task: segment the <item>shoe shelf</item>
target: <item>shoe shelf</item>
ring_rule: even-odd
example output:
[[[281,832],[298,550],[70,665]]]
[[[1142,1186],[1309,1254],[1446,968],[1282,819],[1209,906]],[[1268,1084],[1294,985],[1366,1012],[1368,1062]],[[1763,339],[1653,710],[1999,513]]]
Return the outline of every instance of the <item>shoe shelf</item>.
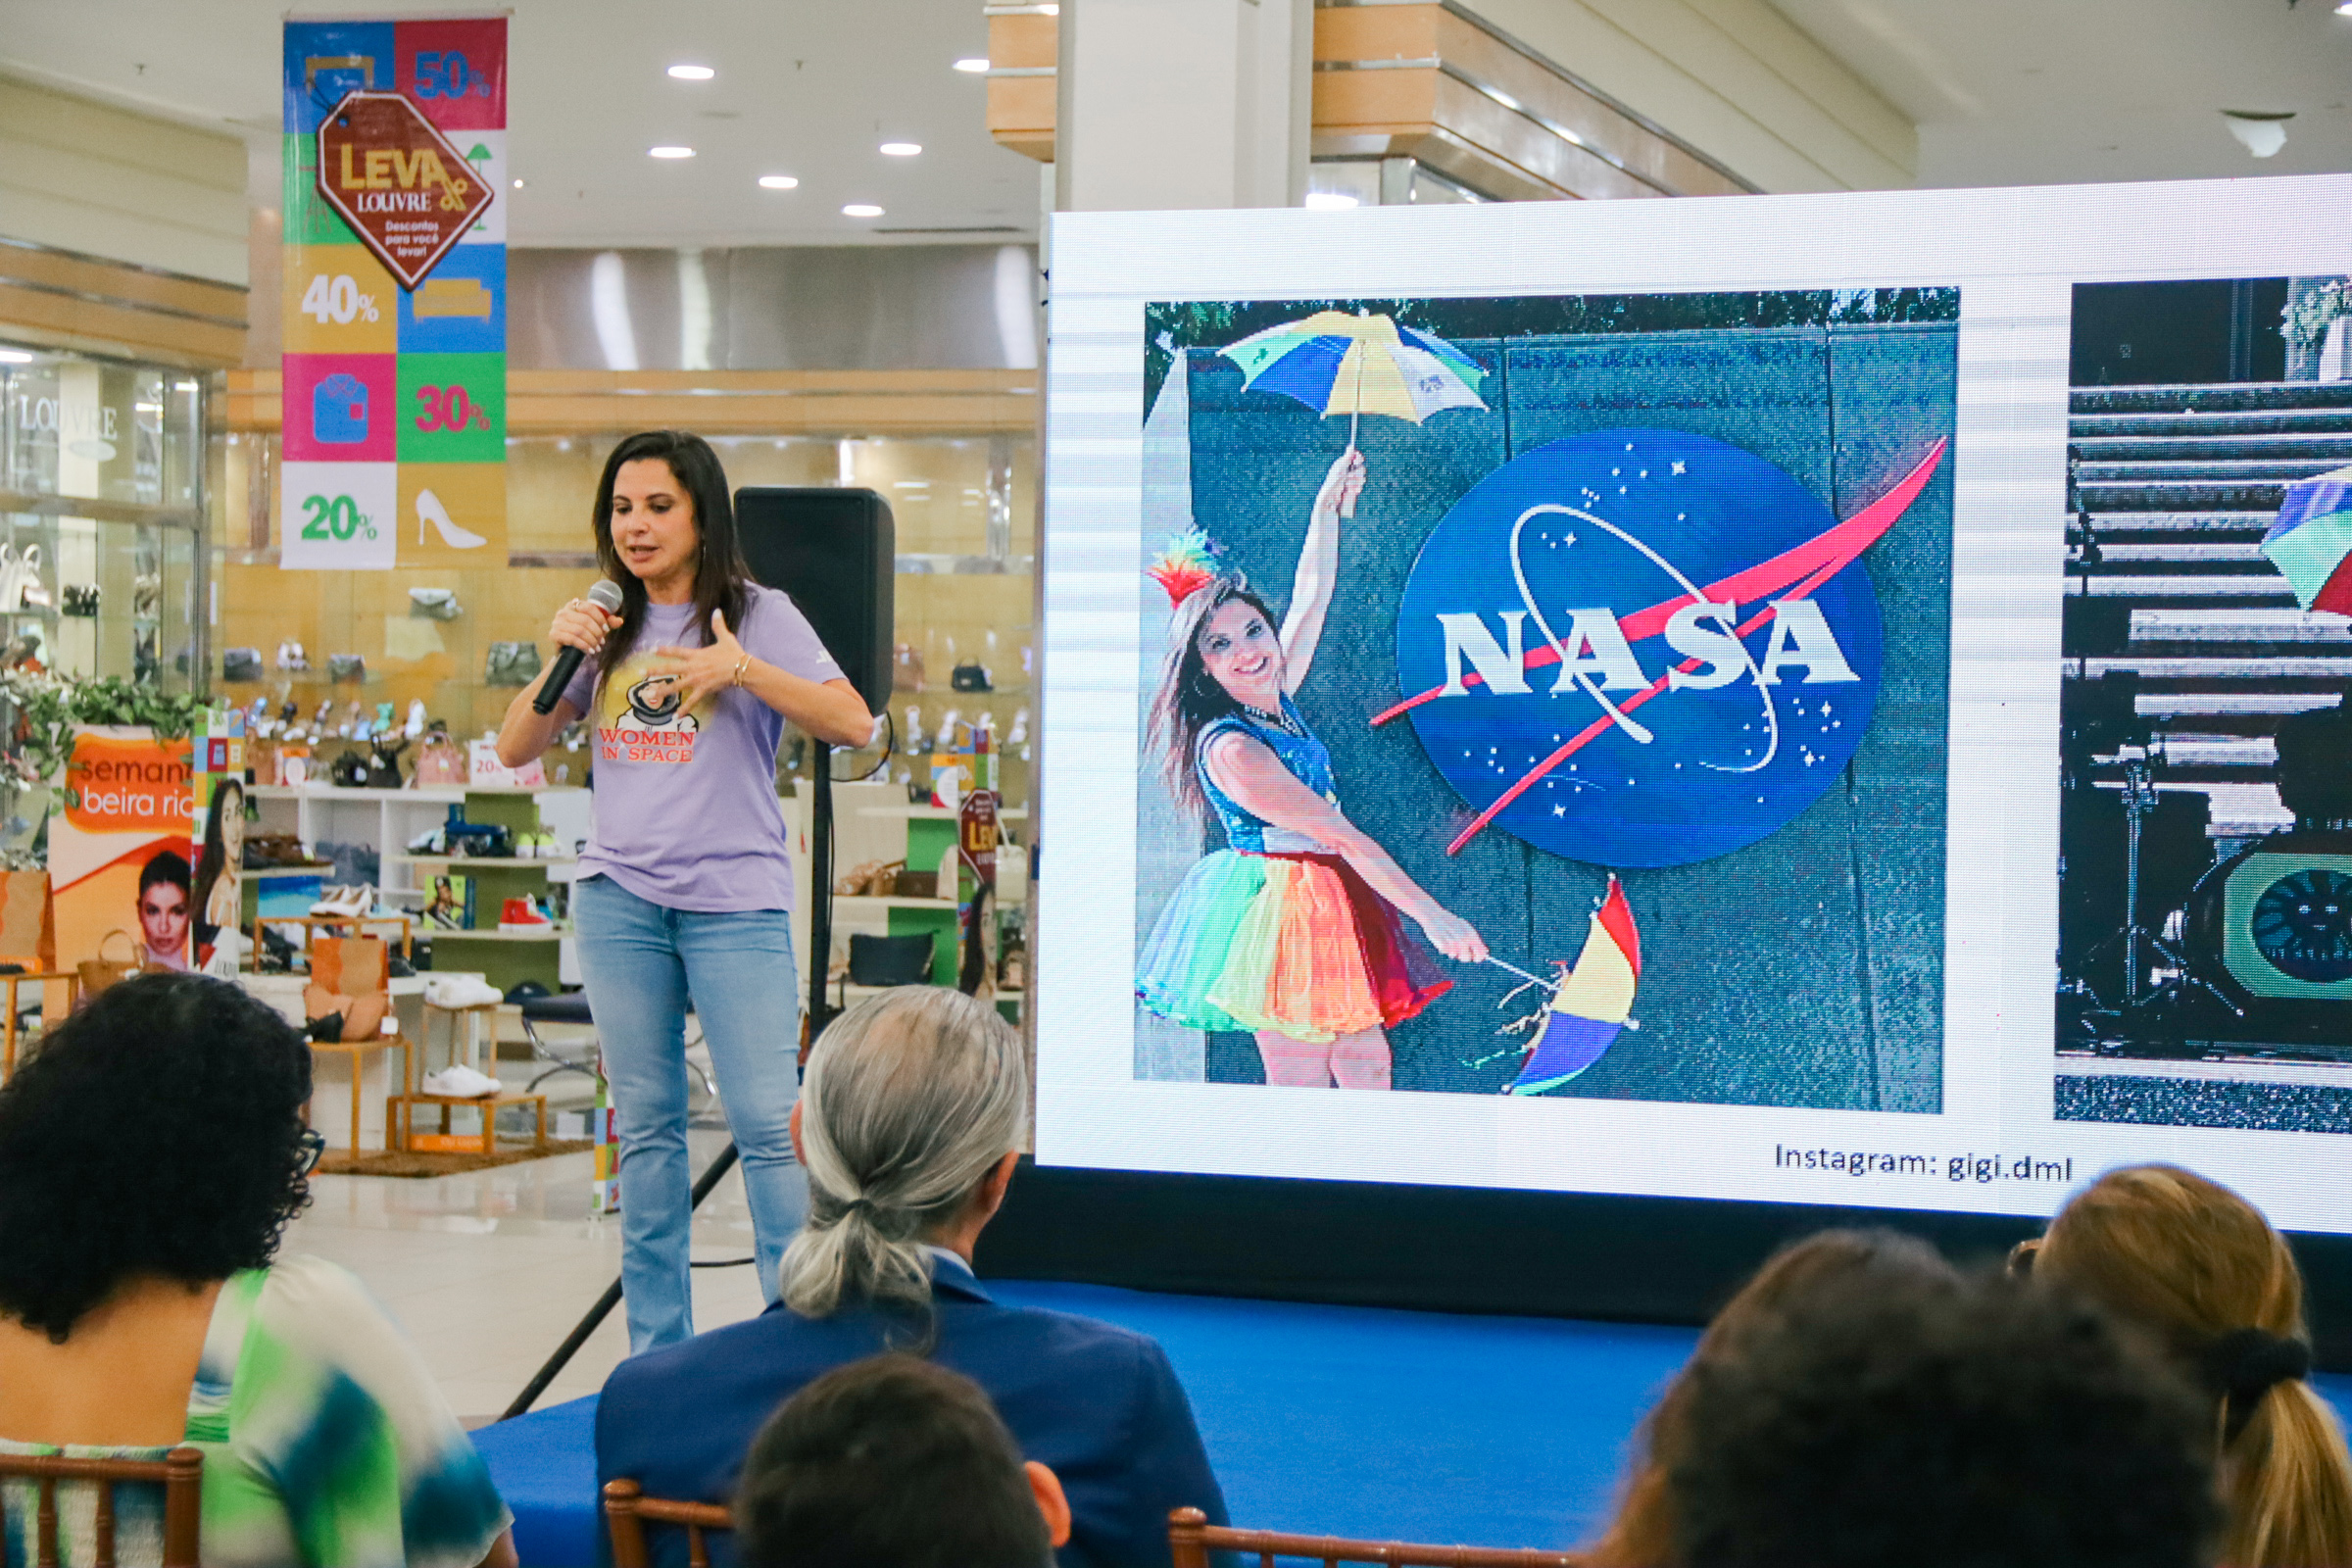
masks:
[[[437,944],[443,941],[479,941],[516,943],[543,943],[556,942],[574,935],[570,926],[552,926],[545,931],[512,932],[492,928],[480,929],[449,928],[419,925],[416,934]]]
[[[384,864],[404,864],[436,868],[458,866],[472,870],[526,870],[539,867],[572,866],[578,863],[577,856],[547,857],[439,856],[401,854],[385,854],[381,858]]]

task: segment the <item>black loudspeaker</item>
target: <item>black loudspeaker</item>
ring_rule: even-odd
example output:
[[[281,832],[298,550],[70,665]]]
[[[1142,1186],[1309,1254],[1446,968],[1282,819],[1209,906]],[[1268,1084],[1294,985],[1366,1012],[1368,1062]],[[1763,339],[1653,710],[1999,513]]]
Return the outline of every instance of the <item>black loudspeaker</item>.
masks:
[[[754,579],[789,594],[873,713],[882,712],[891,693],[894,629],[895,522],[887,501],[870,489],[820,487],[744,487],[735,494],[735,514],[742,551]]]

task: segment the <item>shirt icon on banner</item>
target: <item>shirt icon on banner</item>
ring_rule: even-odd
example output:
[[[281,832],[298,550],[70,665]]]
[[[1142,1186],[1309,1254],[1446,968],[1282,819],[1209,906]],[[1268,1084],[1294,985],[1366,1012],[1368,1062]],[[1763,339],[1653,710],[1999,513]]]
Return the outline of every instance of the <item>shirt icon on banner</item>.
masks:
[[[369,408],[368,387],[360,380],[347,372],[324,377],[316,385],[313,400],[313,435],[321,444],[353,444],[363,442],[368,438]]]
[[[415,507],[418,520],[417,539],[419,546],[426,543],[425,529],[428,523],[438,532],[443,545],[448,548],[462,550],[480,548],[488,542],[485,536],[464,529],[456,524],[438,496],[428,488],[416,493]]]

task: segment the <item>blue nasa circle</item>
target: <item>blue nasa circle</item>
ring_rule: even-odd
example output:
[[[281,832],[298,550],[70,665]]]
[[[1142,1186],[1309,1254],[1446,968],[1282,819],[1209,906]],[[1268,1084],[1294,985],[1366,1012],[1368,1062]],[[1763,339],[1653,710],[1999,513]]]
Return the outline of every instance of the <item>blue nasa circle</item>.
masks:
[[[1409,718],[1428,757],[1468,805],[1481,812],[1596,720],[1602,730],[1525,790],[1492,824],[1554,856],[1613,867],[1661,867],[1707,860],[1760,841],[1798,815],[1834,784],[1867,732],[1880,686],[1884,635],[1876,594],[1859,561],[1802,596],[1814,605],[1772,614],[1732,644],[1730,634],[1766,612],[1766,602],[1740,602],[1731,627],[1703,618],[1678,633],[1686,646],[1713,655],[1686,673],[1696,682],[1643,695],[1648,686],[1690,659],[1660,635],[1611,634],[1641,612],[1734,576],[1819,537],[1838,525],[1827,506],[1778,466],[1723,441],[1677,431],[1624,429],[1574,436],[1527,453],[1495,469],[1459,500],[1423,545],[1401,596],[1396,629],[1399,689],[1407,698],[1475,672],[1470,650],[1510,670],[1508,612],[1519,612],[1524,656],[1550,658],[1552,638],[1574,656],[1572,680],[1558,662],[1525,666],[1525,693],[1497,693],[1483,681],[1412,708]],[[1788,599],[1797,582],[1761,597]]]

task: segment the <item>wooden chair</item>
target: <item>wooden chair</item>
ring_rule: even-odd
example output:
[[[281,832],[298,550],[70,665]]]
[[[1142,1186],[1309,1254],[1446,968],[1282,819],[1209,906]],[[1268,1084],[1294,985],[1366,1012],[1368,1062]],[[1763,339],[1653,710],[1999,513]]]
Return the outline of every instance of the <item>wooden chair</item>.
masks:
[[[17,1065],[20,1044],[20,987],[24,985],[61,983],[66,986],[67,1015],[78,1008],[80,983],[78,971],[48,970],[44,971],[0,975],[0,987],[5,989],[6,1018],[0,1029],[0,1037],[4,1037],[4,1045],[0,1045],[0,1077],[13,1075]],[[62,1019],[49,1019],[44,1004],[43,1031]]]
[[[0,1477],[34,1479],[38,1486],[34,1561],[42,1568],[55,1568],[61,1561],[58,1482],[94,1482],[97,1487],[94,1552],[95,1568],[115,1568],[116,1483],[162,1484],[165,1493],[163,1561],[165,1568],[197,1568],[199,1561],[200,1514],[203,1457],[201,1450],[185,1446],[172,1448],[162,1460],[76,1458],[0,1453]]]
[[[643,1526],[645,1521],[679,1525],[686,1528],[690,1568],[710,1568],[706,1532],[733,1528],[728,1509],[714,1504],[661,1499],[644,1495],[639,1482],[622,1479],[606,1483],[603,1493],[614,1568],[649,1568],[650,1556]]]
[[[1587,1559],[1580,1555],[1532,1549],[1491,1548],[1389,1543],[1300,1536],[1210,1526],[1200,1509],[1188,1507],[1171,1512],[1169,1532],[1173,1568],[1208,1568],[1210,1551],[1232,1551],[1255,1555],[1263,1568],[1272,1568],[1278,1557],[1314,1559],[1331,1568],[1344,1563],[1389,1564],[1403,1568],[1585,1568]]]

